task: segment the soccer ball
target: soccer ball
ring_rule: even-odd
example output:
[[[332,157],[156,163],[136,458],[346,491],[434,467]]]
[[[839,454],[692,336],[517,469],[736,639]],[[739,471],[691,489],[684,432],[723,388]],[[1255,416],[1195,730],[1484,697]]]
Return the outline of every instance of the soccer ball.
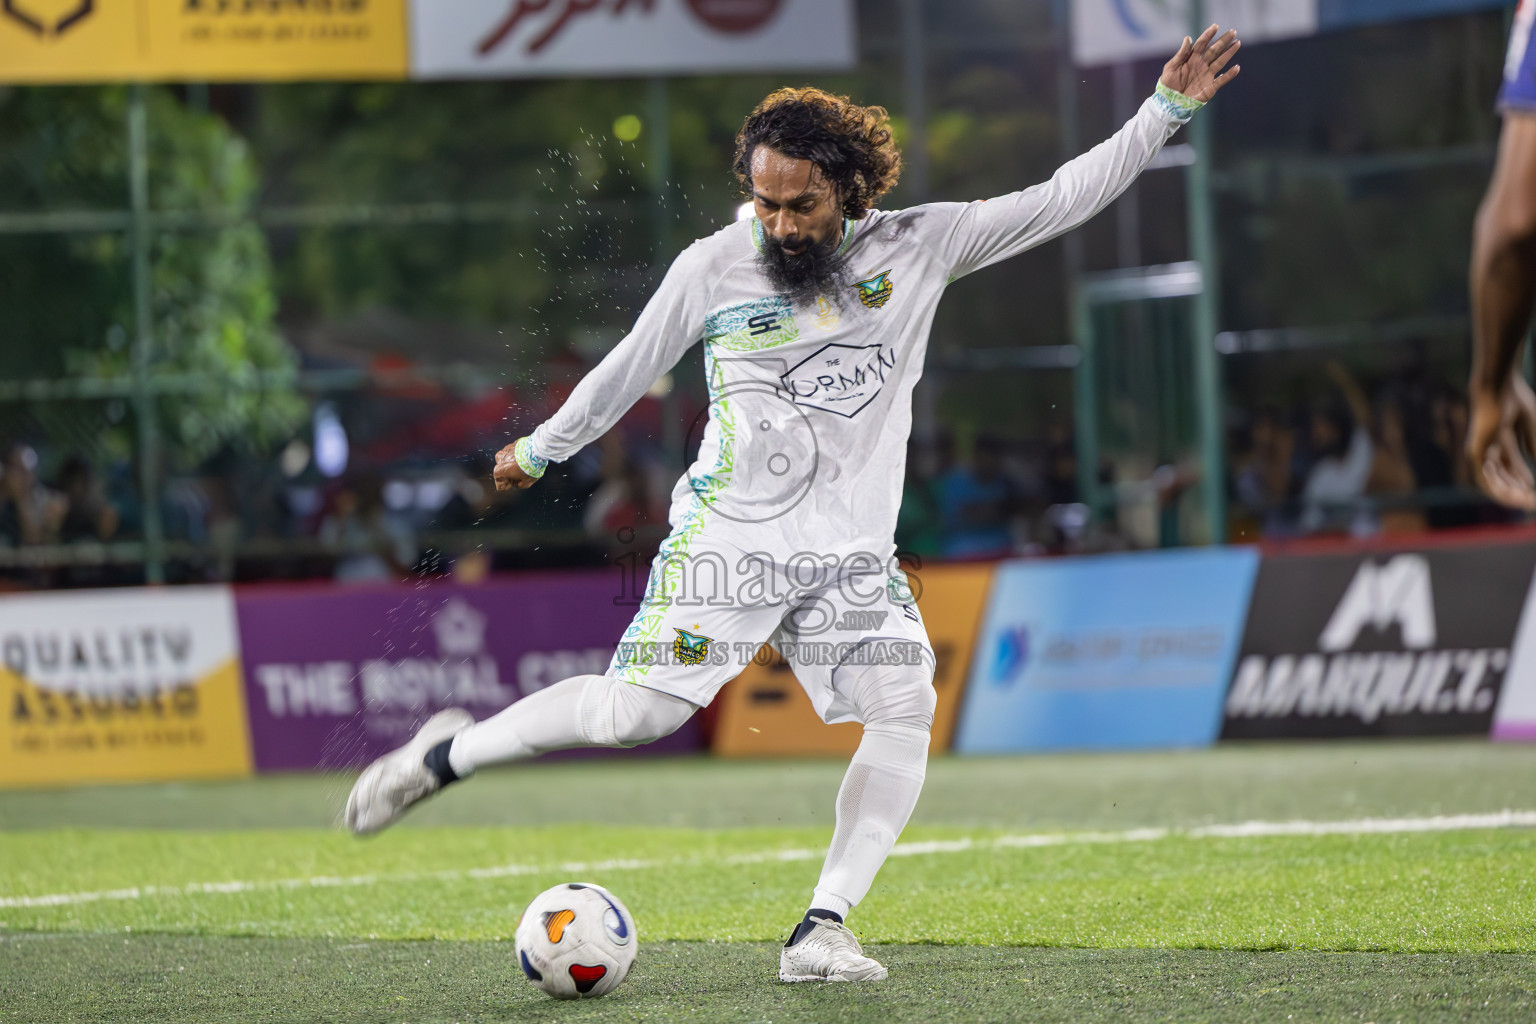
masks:
[[[602,996],[614,990],[627,975],[637,955],[637,930],[628,909],[606,889],[591,883],[565,883],[537,895],[524,912],[516,929],[515,940],[518,963],[530,982],[555,998],[566,999]]]

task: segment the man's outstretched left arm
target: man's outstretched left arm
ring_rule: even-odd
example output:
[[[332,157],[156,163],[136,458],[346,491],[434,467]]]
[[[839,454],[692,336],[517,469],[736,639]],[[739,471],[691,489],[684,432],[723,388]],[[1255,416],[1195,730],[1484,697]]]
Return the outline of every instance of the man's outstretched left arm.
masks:
[[[1094,216],[1125,191],[1177,129],[1239,72],[1240,65],[1227,66],[1241,45],[1232,30],[1219,37],[1214,24],[1196,39],[1186,38],[1177,54],[1164,66],[1156,91],[1116,135],[1059,168],[1049,181],[1010,195],[953,207],[955,215],[939,244],[955,278],[1015,255],[1069,231]]]

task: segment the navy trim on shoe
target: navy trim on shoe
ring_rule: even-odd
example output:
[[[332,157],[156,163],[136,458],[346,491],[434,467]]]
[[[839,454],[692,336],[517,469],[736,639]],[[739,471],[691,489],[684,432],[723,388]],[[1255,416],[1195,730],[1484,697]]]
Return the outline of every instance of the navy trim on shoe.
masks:
[[[438,743],[428,750],[423,760],[424,765],[437,776],[441,785],[445,786],[460,779],[459,775],[454,771],[450,763],[449,754],[453,740],[451,737]]]
[[[798,924],[785,944],[786,948],[795,946],[807,936],[816,926],[816,919],[830,919],[839,924],[845,923],[843,917],[834,911],[813,908],[806,913],[802,921]]]

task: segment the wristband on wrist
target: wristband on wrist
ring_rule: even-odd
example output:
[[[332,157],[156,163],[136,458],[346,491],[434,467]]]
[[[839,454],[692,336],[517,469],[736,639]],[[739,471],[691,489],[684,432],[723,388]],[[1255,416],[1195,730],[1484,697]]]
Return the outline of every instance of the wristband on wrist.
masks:
[[[514,443],[513,452],[514,459],[521,470],[532,479],[538,479],[543,476],[550,462],[533,452],[530,438],[525,436],[520,438]]]
[[[1159,81],[1153,96],[1161,109],[1170,117],[1180,120],[1187,120],[1197,111],[1204,106],[1204,102],[1195,99],[1168,87]]]

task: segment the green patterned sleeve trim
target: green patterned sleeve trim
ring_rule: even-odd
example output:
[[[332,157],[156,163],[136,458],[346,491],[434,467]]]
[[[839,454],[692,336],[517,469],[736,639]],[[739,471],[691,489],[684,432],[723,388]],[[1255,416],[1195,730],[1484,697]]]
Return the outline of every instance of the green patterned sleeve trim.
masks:
[[[1186,121],[1192,117],[1194,113],[1204,106],[1204,102],[1195,99],[1168,87],[1159,80],[1153,97],[1160,109],[1171,119]]]
[[[856,225],[854,221],[844,217],[843,226],[843,239],[838,248],[837,255],[841,255],[847,251],[852,243]]]
[[[533,452],[530,438],[525,436],[517,440],[514,445],[513,456],[520,469],[531,478],[538,479],[543,476],[548,466],[548,460]]]

